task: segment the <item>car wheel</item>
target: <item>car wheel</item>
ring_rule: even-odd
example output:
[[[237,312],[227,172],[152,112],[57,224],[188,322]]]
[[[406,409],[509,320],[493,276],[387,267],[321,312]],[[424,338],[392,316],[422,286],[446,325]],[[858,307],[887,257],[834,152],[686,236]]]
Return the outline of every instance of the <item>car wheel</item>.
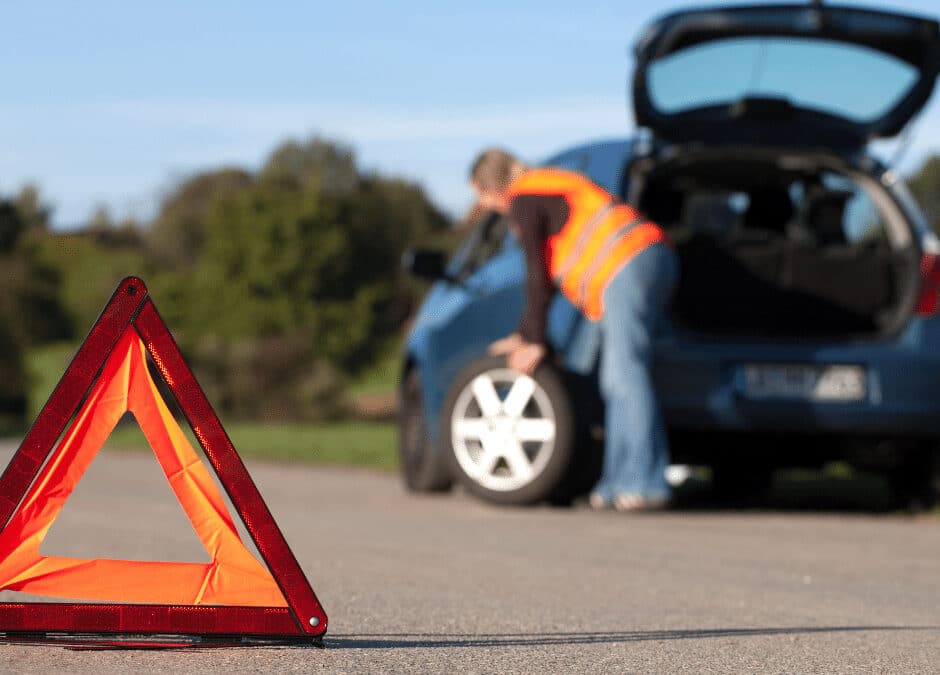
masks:
[[[940,487],[940,451],[930,447],[922,447],[907,454],[903,463],[887,474],[890,496],[890,508],[915,513],[932,509],[938,503],[938,487]]]
[[[429,440],[423,405],[420,374],[414,367],[408,373],[403,384],[398,417],[400,467],[404,484],[408,490],[415,492],[441,492],[451,488],[453,482],[447,464],[442,452],[436,452]]]
[[[752,506],[765,503],[770,496],[773,480],[773,470],[770,465],[742,460],[733,461],[723,460],[712,465],[712,488],[714,496],[721,504],[732,506]]]
[[[563,482],[571,462],[575,435],[571,399],[558,372],[550,364],[542,363],[532,377],[521,375],[508,368],[504,356],[476,361],[459,375],[450,390],[442,412],[442,440],[451,461],[454,476],[474,494],[493,503],[511,505],[526,505],[550,499]]]

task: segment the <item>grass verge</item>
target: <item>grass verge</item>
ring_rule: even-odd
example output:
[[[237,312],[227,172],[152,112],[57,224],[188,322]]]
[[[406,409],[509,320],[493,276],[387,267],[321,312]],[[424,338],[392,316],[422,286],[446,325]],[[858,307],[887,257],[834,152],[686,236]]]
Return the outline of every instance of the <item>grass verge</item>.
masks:
[[[223,423],[240,456],[247,458],[259,458],[275,461],[295,461],[369,467],[391,470],[397,466],[397,444],[394,425],[389,423],[347,422],[312,424],[270,424],[241,422]],[[109,439],[107,445],[117,450],[136,450],[148,448],[148,444],[136,424],[122,422]],[[187,433],[196,448],[195,440]],[[188,431],[184,422],[183,429]]]
[[[63,375],[68,365],[78,348],[78,343],[60,342],[29,349],[26,356],[26,364],[29,381],[28,404],[28,419],[30,423],[35,420],[44,404]]]
[[[394,423],[387,422],[356,421],[292,424],[269,424],[253,422],[227,422],[223,419],[223,424],[240,455],[247,458],[260,458],[278,461],[303,461],[391,469],[397,465],[397,443]],[[59,343],[30,350],[27,361],[31,385],[29,396],[29,421],[34,420],[64,372],[77,347],[74,343]],[[122,422],[115,430],[107,443],[109,447],[122,450],[146,449],[148,444],[137,424]],[[381,391],[392,382],[392,358],[388,357],[383,365],[371,372],[361,386],[365,391]],[[195,445],[195,441],[184,421],[181,425]]]
[[[352,396],[370,395],[384,393],[393,393],[397,390],[401,367],[401,341],[396,339],[390,342],[382,351],[382,355],[375,364],[359,376],[348,388],[348,393]]]

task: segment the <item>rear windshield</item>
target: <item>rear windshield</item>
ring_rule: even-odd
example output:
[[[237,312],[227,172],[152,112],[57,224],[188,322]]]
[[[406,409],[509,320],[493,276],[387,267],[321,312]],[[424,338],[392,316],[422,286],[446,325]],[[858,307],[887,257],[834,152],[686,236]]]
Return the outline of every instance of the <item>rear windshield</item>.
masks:
[[[794,106],[836,115],[860,123],[873,121],[891,109],[914,85],[918,77],[918,70],[907,63],[875,50],[846,43],[815,39],[767,37],[742,37],[705,43],[677,52],[651,64],[648,75],[651,100],[658,112],[672,114],[694,109],[731,103],[746,98],[785,98]]]

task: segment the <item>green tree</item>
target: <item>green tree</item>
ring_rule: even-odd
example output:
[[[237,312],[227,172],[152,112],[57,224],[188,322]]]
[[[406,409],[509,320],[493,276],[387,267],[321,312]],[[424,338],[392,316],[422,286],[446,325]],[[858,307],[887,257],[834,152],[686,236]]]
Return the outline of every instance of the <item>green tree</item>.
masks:
[[[416,291],[399,271],[403,249],[450,231],[448,221],[414,184],[358,171],[353,153],[347,147],[316,138],[302,142],[286,142],[274,151],[256,175],[227,172],[193,177],[167,197],[149,238],[151,261],[157,273],[151,286],[168,321],[192,360],[202,383],[227,412],[244,416],[297,417],[334,413],[345,376],[368,367],[396,333]],[[190,236],[184,250],[169,245]]]
[[[383,309],[382,334],[393,335],[412,312],[427,286],[405,273],[401,266],[402,256],[407,249],[415,247],[437,247],[449,250],[455,247],[459,233],[451,227],[451,223],[428,199],[420,187],[407,181],[374,175],[362,178],[359,188],[349,201],[349,220],[353,227],[362,232],[364,240],[370,239],[378,277],[388,286],[388,302]]]
[[[934,155],[926,160],[918,170],[908,181],[910,188],[935,231],[940,232],[940,155]]]
[[[19,214],[14,203],[8,200],[0,200],[0,254],[6,254],[11,252],[14,248],[25,230],[25,224]]]
[[[27,232],[33,232],[44,233],[49,231],[52,212],[51,206],[43,201],[38,186],[28,182],[20,190],[12,202]]]
[[[341,388],[348,377],[370,366],[390,346],[424,288],[400,270],[403,250],[415,246],[451,246],[457,237],[448,220],[414,183],[361,170],[349,146],[316,137],[280,144],[255,173],[233,167],[190,176],[167,193],[153,222],[144,225],[127,218],[116,222],[105,206],[97,207],[82,229],[55,233],[49,225],[51,211],[36,186],[27,185],[12,199],[0,200],[0,261],[6,274],[0,276],[0,380],[0,407],[8,384],[13,398],[22,394],[20,355],[25,346],[56,339],[80,339],[120,279],[130,274],[143,276],[212,400],[229,415],[280,419],[330,416],[342,410]]]
[[[51,208],[44,204],[36,187],[28,184],[14,199],[0,199],[0,266],[5,271],[0,277],[0,315],[14,339],[22,348],[66,337],[70,334],[71,326],[60,302],[61,278],[56,268],[43,260],[40,251],[42,241],[48,231]]]
[[[43,203],[37,188],[28,184],[13,199],[0,199],[0,273],[0,431],[6,432],[25,421],[28,383],[23,359],[26,349],[32,345],[68,335],[69,325],[59,302],[60,282],[55,269],[43,264],[37,253],[37,245],[48,226],[51,209]]]
[[[290,140],[278,147],[269,157],[261,171],[261,178],[286,178],[303,184],[314,180],[324,195],[336,197],[351,194],[359,185],[359,176],[353,151],[347,146],[318,137],[314,137],[306,141],[301,142]]]
[[[94,209],[84,228],[85,232],[89,233],[95,236],[103,236],[115,226],[109,209],[105,204],[98,204]]]
[[[48,231],[33,240],[34,256],[45,268],[53,271],[59,280],[58,301],[71,329],[65,337],[75,340],[81,338],[90,327],[112,292],[122,278],[129,275],[148,277],[152,267],[147,255],[143,229],[132,217],[115,222],[106,206],[100,205],[95,208],[82,228],[65,232]]]
[[[145,239],[149,255],[158,264],[173,269],[193,266],[200,256],[205,237],[205,226],[207,214],[217,200],[226,198],[248,188],[252,182],[251,176],[241,169],[227,168],[192,176],[181,183],[163,198],[157,217],[150,226]]]
[[[1,309],[0,312],[0,433],[9,433],[24,424],[27,406],[27,383],[26,372],[23,359],[23,348],[11,332]]]
[[[121,279],[129,275],[141,276],[146,280],[150,275],[151,268],[142,244],[115,239],[115,231],[90,232],[80,231],[52,232],[37,242],[37,257],[46,267],[54,270],[60,281],[58,298],[71,329],[65,337],[75,340],[83,337]]]

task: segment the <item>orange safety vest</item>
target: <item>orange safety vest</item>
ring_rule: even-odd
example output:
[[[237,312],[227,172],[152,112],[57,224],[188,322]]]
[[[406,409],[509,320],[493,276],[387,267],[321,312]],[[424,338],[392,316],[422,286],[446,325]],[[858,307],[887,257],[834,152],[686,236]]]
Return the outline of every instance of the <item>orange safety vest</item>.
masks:
[[[603,313],[603,293],[618,272],[639,253],[655,243],[668,240],[664,231],[656,224],[647,220],[630,206],[618,202],[615,197],[580,174],[553,168],[529,169],[509,186],[510,199],[521,195],[562,196],[568,204],[569,216],[559,232],[547,238],[545,256],[551,277],[567,298],[591,320],[598,321]]]

